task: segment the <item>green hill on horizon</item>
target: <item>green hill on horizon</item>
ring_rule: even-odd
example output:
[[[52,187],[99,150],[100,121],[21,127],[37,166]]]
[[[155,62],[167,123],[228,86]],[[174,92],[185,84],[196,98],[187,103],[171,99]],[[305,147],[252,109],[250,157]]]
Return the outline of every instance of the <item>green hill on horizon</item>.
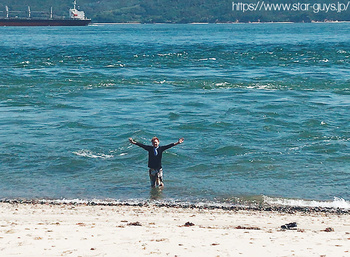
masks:
[[[85,11],[87,17],[92,19],[93,22],[130,23],[134,22],[141,23],[219,23],[242,22],[302,22],[335,20],[344,21],[350,21],[350,6],[346,6],[347,2],[341,2],[323,1],[319,3],[311,2],[300,3],[289,0],[276,0],[266,1],[248,0],[245,2],[238,2],[227,0],[218,1],[209,0],[112,0],[79,0],[77,4],[78,9]],[[68,11],[73,5],[73,0],[63,0],[59,1],[49,0],[1,0],[0,5],[0,17],[6,17],[5,6],[8,6],[10,11],[10,17],[28,17],[28,6],[31,6],[31,16],[49,17],[50,9],[52,7],[55,16],[68,17]]]

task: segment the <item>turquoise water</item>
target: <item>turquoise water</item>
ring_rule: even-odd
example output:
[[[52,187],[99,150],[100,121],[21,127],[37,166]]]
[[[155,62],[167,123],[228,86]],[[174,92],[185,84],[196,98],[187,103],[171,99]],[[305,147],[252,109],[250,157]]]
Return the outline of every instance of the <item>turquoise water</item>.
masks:
[[[167,201],[237,202],[237,199],[258,199],[264,196],[274,199],[333,201],[334,197],[349,201],[350,153],[350,25],[346,23],[327,24],[243,24],[189,25],[97,25],[80,28],[48,27],[40,28],[0,27],[1,76],[0,83],[0,198],[52,199],[147,200],[155,198]],[[147,167],[147,152],[127,142],[129,137],[146,144],[155,135],[159,137],[162,145],[175,142],[181,137],[186,138],[184,143],[169,150],[163,156],[165,187],[162,191],[150,191]]]

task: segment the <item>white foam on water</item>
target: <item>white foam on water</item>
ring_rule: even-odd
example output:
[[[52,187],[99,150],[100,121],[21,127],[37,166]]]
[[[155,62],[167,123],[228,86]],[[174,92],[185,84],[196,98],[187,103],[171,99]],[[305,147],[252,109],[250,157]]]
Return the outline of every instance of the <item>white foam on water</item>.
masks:
[[[75,154],[78,156],[80,156],[90,158],[97,158],[106,159],[115,157],[113,155],[109,155],[100,153],[93,153],[93,152],[89,150],[83,150],[85,149],[80,150],[72,153]]]
[[[272,205],[293,206],[302,207],[314,207],[329,208],[333,208],[350,209],[350,202],[345,200],[341,198],[334,197],[334,201],[321,201],[311,200],[293,199],[277,198],[273,198],[265,196],[263,196],[264,202],[269,204]]]
[[[110,205],[127,204],[132,204],[136,205],[137,204],[144,203],[144,201],[136,199],[132,199],[127,201],[117,200],[109,199],[111,200],[90,199],[92,200],[76,199],[67,199],[63,198],[65,199],[53,199],[49,200],[47,199],[43,199],[39,200],[39,202],[57,204],[88,204],[93,203],[97,205],[107,205],[112,204]]]

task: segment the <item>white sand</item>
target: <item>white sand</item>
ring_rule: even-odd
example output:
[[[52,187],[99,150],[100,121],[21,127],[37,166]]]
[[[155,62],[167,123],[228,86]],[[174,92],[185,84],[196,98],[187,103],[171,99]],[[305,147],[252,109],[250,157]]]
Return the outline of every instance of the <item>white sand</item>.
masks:
[[[208,210],[173,208],[117,206],[54,205],[18,204],[0,203],[0,256],[136,256],[280,256],[332,256],[336,257],[350,256],[350,215],[319,214],[282,214],[274,212]],[[299,229],[282,231],[279,226],[296,221]],[[257,227],[261,230],[245,229],[237,229],[238,226],[245,227]],[[333,228],[335,232],[324,232],[327,227]],[[187,221],[195,224],[188,227],[184,226]],[[138,222],[141,226],[131,225]]]

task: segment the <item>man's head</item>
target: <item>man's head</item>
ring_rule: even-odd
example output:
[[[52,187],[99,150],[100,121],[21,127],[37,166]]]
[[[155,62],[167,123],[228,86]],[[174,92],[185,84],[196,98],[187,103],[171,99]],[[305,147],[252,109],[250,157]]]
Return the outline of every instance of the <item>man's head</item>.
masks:
[[[158,138],[157,137],[153,137],[151,141],[153,146],[156,147],[160,146],[159,145],[159,141],[160,142]]]

